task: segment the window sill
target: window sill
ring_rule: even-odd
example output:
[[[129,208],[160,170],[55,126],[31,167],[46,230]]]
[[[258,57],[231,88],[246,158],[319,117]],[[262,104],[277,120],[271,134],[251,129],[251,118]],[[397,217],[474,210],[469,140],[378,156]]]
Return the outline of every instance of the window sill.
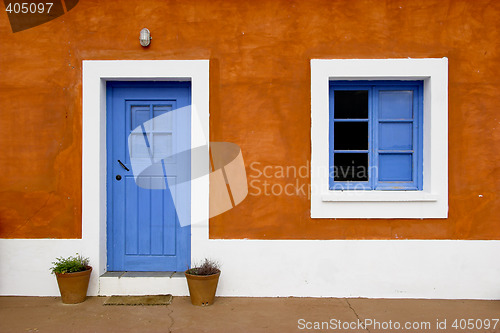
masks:
[[[438,201],[439,195],[427,192],[417,191],[354,191],[329,191],[321,194],[321,200],[325,202],[433,202]]]

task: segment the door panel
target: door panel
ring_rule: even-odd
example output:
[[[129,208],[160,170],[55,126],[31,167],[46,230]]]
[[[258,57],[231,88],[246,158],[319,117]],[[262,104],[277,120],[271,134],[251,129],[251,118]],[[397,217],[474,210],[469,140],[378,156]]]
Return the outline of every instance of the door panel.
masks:
[[[176,186],[178,179],[190,179],[190,165],[189,154],[175,154],[190,150],[190,108],[190,84],[185,82],[107,82],[107,161],[108,217],[107,221],[108,251],[108,271],[183,271],[190,265],[190,223],[184,223],[182,228],[179,222],[179,215],[190,217],[190,186]],[[148,172],[137,174],[148,166]],[[143,164],[144,168],[131,168]],[[175,112],[181,108],[184,112]]]

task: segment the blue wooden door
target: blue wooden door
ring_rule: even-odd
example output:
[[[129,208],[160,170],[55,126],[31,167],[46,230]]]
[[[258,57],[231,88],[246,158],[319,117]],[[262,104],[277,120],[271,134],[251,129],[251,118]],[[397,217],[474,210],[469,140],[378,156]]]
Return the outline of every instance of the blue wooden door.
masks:
[[[189,82],[107,82],[107,257],[107,271],[182,271],[189,267],[190,261],[190,185],[190,122],[191,87]],[[183,216],[183,224],[179,223],[179,216]]]

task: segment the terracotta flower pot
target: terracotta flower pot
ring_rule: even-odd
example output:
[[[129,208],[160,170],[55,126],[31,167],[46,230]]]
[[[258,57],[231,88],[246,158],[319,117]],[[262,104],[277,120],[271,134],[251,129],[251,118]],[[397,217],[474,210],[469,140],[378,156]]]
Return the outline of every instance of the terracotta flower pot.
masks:
[[[190,294],[191,301],[193,305],[204,306],[213,304],[218,283],[220,272],[216,274],[210,275],[195,275],[189,274],[185,272],[186,277]]]
[[[86,299],[88,286],[90,277],[92,271],[92,267],[88,267],[90,268],[85,271],[70,273],[56,273],[56,276],[63,303],[68,304],[74,304],[83,302]]]

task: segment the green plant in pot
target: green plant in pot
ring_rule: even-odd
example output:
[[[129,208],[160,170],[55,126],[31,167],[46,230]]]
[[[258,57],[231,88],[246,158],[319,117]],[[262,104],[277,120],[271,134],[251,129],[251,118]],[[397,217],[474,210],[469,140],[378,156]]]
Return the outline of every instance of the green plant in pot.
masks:
[[[57,260],[51,263],[54,265],[50,269],[56,276],[63,304],[74,304],[83,302],[86,298],[90,276],[92,269],[89,265],[89,259],[77,254],[66,258],[60,257],[55,259]]]
[[[185,275],[187,280],[191,301],[193,305],[206,306],[213,304],[217,287],[220,274],[220,265],[215,261],[205,258],[202,263],[185,271]]]

